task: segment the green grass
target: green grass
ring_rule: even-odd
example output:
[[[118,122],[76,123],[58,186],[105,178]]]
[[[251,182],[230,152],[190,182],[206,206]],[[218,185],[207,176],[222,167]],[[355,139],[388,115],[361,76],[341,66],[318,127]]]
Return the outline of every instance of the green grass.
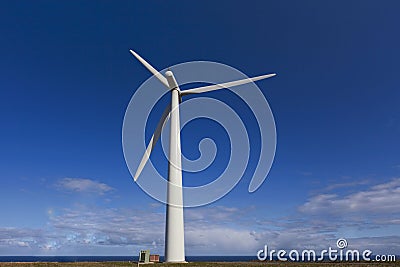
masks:
[[[326,267],[373,267],[377,266],[388,267],[400,267],[400,262],[372,262],[368,263],[338,262],[298,263],[300,262],[194,262],[190,263],[184,264],[163,263],[144,265],[139,265],[143,267],[175,267],[179,266],[188,267],[243,267],[273,267],[282,266],[305,267],[315,267],[319,266]],[[30,263],[0,263],[0,267],[14,266],[29,267],[73,267],[77,266],[88,267],[101,267],[124,266],[128,267],[137,266],[137,263],[123,262],[73,262],[69,263],[47,262],[32,262]]]

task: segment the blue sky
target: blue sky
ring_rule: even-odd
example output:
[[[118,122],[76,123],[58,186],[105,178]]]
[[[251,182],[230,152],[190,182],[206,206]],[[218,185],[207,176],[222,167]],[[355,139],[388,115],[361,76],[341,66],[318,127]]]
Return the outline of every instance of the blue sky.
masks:
[[[133,181],[124,161],[121,142],[122,123],[126,107],[135,91],[151,75],[128,52],[133,48],[160,70],[185,61],[204,60],[219,62],[235,67],[250,76],[276,71],[278,77],[257,83],[269,102],[275,118],[278,140],[275,160],[268,178],[259,190],[249,195],[247,190],[252,174],[247,172],[236,188],[219,201],[204,207],[187,209],[185,213],[186,255],[253,255],[266,244],[277,249],[327,248],[334,245],[337,238],[345,236],[352,248],[368,248],[377,253],[399,253],[400,234],[400,96],[398,75],[400,58],[400,46],[398,9],[400,4],[396,1],[256,1],[252,2],[224,1],[187,2],[135,1],[6,1],[0,10],[0,72],[0,119],[1,123],[0,154],[0,255],[136,255],[139,249],[147,247],[156,253],[163,254],[165,207],[145,194]],[[182,134],[183,142],[196,148],[201,134],[192,141],[189,137],[200,130],[213,133],[217,144],[224,147],[224,135],[212,124],[202,123]],[[222,92],[214,96],[224,98],[229,94]],[[160,160],[160,170],[168,165]]]

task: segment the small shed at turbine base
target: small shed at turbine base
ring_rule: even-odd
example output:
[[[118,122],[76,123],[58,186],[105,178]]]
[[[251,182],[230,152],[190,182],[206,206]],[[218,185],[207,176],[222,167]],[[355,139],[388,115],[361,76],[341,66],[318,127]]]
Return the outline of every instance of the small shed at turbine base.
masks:
[[[141,250],[139,256],[139,263],[150,263],[150,250]]]
[[[139,255],[139,259],[138,263],[141,264],[153,263],[160,262],[160,256],[157,254],[150,254],[150,250],[141,250]]]
[[[157,254],[151,254],[150,257],[150,262],[159,262],[160,260],[160,256]]]

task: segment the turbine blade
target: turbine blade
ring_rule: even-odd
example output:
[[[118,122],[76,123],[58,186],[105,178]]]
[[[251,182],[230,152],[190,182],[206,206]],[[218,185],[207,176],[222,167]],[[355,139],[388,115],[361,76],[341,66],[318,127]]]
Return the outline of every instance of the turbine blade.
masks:
[[[170,105],[168,105],[166,109],[164,111],[155,131],[152,136],[144,154],[137,170],[134,177],[134,181],[136,181],[141,173],[143,169],[150,157],[150,155],[158,140],[161,134],[163,128],[165,124],[168,120],[170,116]]]
[[[212,91],[227,88],[232,87],[249,83],[268,78],[272,77],[276,75],[275,73],[271,74],[268,74],[255,77],[251,78],[248,78],[240,80],[218,84],[201,87],[190,89],[183,91],[181,91],[181,95],[195,94],[200,93]]]
[[[169,87],[169,86],[166,78],[159,72],[147,62],[140,56],[135,52],[132,50],[129,51],[146,67],[156,78],[158,78],[168,89]]]

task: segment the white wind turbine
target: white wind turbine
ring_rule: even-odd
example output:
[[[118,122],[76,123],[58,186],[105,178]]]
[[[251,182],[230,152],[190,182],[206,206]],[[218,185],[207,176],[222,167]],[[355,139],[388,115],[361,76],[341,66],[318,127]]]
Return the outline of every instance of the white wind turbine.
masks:
[[[171,119],[170,128],[169,155],[168,182],[167,195],[166,228],[165,233],[165,262],[185,262],[184,235],[183,203],[182,186],[181,152],[180,131],[180,126],[179,105],[182,100],[182,96],[212,91],[245,84],[272,77],[276,75],[275,73],[218,84],[200,87],[181,91],[171,70],[165,71],[165,77],[134,51],[129,50],[162,84],[164,84],[171,93],[171,105],[166,108],[154,132],[134,177],[134,181],[137,180],[150,156],[151,152],[160,136],[166,120]]]

